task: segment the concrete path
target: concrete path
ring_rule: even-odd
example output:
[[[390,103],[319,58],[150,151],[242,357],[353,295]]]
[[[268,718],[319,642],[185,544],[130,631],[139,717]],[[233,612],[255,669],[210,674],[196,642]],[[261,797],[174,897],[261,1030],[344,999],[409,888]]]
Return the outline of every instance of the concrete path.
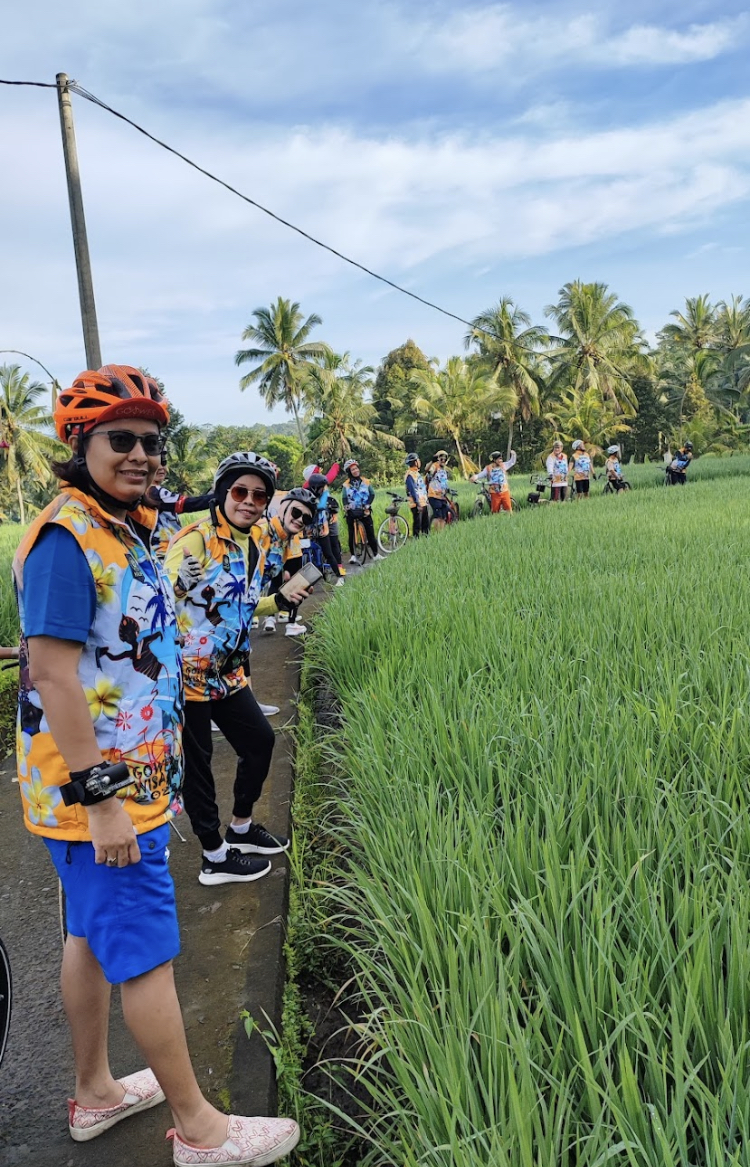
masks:
[[[0,771],[0,933],[9,951],[14,975],[15,1002],[8,1050],[0,1072],[0,1166],[81,1167],[104,1163],[111,1167],[169,1167],[172,1145],[163,1139],[172,1119],[166,1104],[130,1119],[88,1144],[73,1144],[67,1132],[66,1099],[73,1086],[72,1059],[66,1022],[59,999],[58,982],[61,949],[57,881],[44,844],[24,830],[12,761]],[[199,884],[200,850],[183,815],[176,822],[186,842],[172,832],[171,867],[176,886],[183,950],[174,968],[193,1061],[202,1090],[218,1107],[242,1114],[274,1114],[275,1096],[272,1059],[258,1035],[248,1041],[238,1015],[246,1008],[263,1024],[263,1010],[279,1025],[283,976],[282,949],[288,890],[287,857],[273,857],[271,874],[254,884],[206,888]],[[300,641],[284,637],[282,624],[276,634],[253,636],[253,689],[262,703],[280,705],[281,713],[270,720],[276,728],[292,724],[302,650]],[[288,834],[292,775],[292,736],[280,728],[271,772],[256,817],[272,830]],[[113,1012],[110,1047],[116,1077],[141,1068],[142,1060],[122,1022],[118,999]],[[220,735],[216,734],[215,770],[224,822],[230,816],[234,755]],[[307,614],[322,600],[322,596],[305,603]]]

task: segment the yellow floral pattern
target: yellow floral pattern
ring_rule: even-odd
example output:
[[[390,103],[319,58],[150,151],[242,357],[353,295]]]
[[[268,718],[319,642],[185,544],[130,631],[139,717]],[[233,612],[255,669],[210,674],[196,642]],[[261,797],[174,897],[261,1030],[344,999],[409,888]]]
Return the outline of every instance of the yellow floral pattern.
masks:
[[[32,823],[47,826],[56,826],[56,819],[54,808],[61,803],[61,796],[59,788],[55,786],[45,787],[38,767],[32,767],[30,780],[21,784],[22,794],[27,803],[27,814]]]
[[[116,594],[115,588],[117,581],[116,569],[114,564],[109,564],[106,568],[100,555],[95,551],[88,549],[86,555],[94,581],[97,595],[97,602],[108,606],[114,601]]]
[[[116,719],[119,711],[119,704],[123,695],[122,689],[115,684],[112,679],[103,675],[96,679],[94,687],[85,687],[85,693],[93,722],[103,715],[111,719]]]

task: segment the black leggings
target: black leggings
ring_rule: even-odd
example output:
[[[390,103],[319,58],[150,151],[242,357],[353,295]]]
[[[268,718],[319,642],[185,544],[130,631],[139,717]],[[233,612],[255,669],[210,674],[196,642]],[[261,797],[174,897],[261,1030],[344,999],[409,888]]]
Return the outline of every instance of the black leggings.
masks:
[[[373,520],[371,515],[363,516],[356,520],[348,514],[346,517],[349,545],[349,551],[350,555],[354,555],[355,538],[354,533],[355,522],[359,521],[363,526],[368,544],[373,556],[378,555],[378,547],[374,530]]]
[[[342,551],[338,533],[335,534],[329,530],[329,537],[333,553],[337,563],[341,566],[342,560]]]
[[[422,534],[427,535],[429,532],[429,513],[427,507],[415,507],[412,508],[412,517],[413,537],[416,538]]]
[[[320,547],[326,561],[331,567],[337,577],[341,577],[341,571],[331,543],[331,539],[329,535],[317,535],[314,540]]]
[[[214,701],[189,701],[185,703],[184,741],[185,767],[183,794],[185,808],[193,830],[205,851],[219,850],[223,842],[214,776],[211,767],[213,748],[211,724],[213,720],[238,756],[233,793],[233,814],[238,818],[249,817],[260,794],[269,770],[275,742],[275,734],[266,717],[262,714],[250,688],[245,686],[228,697]]]

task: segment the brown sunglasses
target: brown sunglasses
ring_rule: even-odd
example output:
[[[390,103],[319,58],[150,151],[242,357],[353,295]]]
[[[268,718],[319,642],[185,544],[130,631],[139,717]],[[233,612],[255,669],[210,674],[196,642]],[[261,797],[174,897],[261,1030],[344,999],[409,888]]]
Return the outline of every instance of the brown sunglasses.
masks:
[[[254,488],[250,488],[240,485],[235,485],[230,488],[229,494],[235,503],[241,503],[245,501],[250,497],[253,503],[260,505],[268,502],[268,495],[265,490]]]

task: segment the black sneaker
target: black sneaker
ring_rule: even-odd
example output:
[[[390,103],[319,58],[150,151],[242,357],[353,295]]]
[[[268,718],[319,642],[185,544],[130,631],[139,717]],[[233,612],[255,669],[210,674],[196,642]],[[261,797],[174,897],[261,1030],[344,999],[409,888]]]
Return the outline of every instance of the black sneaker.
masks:
[[[248,882],[256,880],[267,874],[271,869],[270,861],[251,858],[234,848],[230,848],[225,859],[220,862],[212,862],[204,856],[199,881],[203,885],[215,885],[236,882]]]
[[[226,842],[232,847],[245,854],[273,855],[286,851],[289,846],[289,839],[271,834],[260,823],[252,822],[245,833],[239,833],[229,826],[225,835]]]

